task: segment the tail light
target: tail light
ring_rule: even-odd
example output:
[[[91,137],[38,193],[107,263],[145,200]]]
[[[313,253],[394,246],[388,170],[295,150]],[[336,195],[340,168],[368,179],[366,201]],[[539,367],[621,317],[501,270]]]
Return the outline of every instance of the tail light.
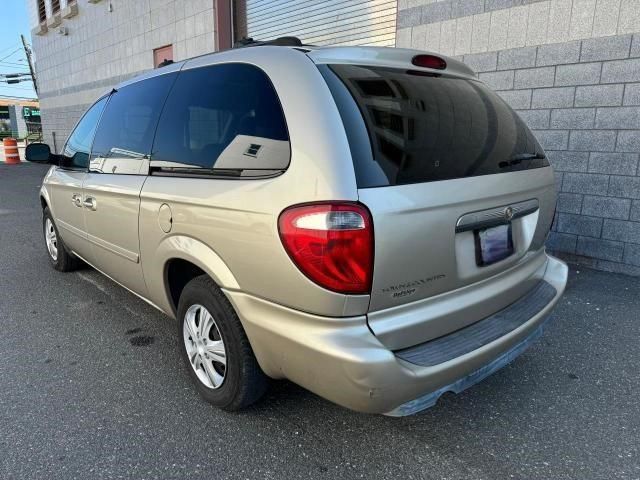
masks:
[[[371,290],[374,248],[373,237],[373,225],[369,211],[359,203],[332,202],[292,206],[281,213],[279,220],[279,233],[285,249],[298,268],[311,280],[326,289],[345,294],[368,294]]]
[[[412,60],[412,64],[421,67],[442,70],[446,69],[447,65],[445,60],[439,57],[434,55],[424,54],[413,56]]]

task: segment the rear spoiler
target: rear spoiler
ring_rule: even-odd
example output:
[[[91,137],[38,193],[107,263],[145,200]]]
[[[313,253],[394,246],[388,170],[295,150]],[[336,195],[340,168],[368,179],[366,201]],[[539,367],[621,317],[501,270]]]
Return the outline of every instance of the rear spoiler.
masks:
[[[465,64],[458,60],[436,53],[410,49],[379,47],[320,47],[311,49],[307,54],[316,64],[349,64],[375,66],[408,69],[436,73],[445,73],[467,78],[476,78],[475,72]],[[443,68],[430,68],[417,65],[411,61],[418,56],[422,57],[426,56],[441,59],[447,67]]]

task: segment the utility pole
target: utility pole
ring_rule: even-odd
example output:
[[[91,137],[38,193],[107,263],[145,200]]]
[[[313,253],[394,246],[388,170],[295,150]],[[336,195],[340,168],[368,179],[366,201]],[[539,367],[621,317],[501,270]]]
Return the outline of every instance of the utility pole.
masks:
[[[33,83],[36,94],[38,94],[38,90],[36,78],[33,67],[31,53],[31,49],[27,46],[26,41],[24,35],[21,34],[21,38],[24,50],[28,63],[29,69]]]

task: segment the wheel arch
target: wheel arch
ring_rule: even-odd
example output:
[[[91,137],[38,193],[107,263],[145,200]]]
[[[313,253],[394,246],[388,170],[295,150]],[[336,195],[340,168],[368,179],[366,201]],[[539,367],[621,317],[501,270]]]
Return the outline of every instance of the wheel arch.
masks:
[[[39,195],[40,202],[43,210],[48,207],[51,210],[52,207],[48,190],[46,189],[44,185],[43,185],[40,190]]]
[[[184,288],[193,278],[207,274],[200,267],[189,261],[178,257],[169,260],[165,263],[164,272],[164,283],[167,296],[174,315],[177,312],[178,302]]]
[[[163,267],[161,272],[163,295],[166,305],[175,316],[180,293],[191,279],[203,274],[207,275],[221,288],[236,290],[240,289],[238,282],[229,268],[219,255],[210,247],[202,242],[193,238],[185,236],[173,236],[164,240],[160,245],[153,263]]]

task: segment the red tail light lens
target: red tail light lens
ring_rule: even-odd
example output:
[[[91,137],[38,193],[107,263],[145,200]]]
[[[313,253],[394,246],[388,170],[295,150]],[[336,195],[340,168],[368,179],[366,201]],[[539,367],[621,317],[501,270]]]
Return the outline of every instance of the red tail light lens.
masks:
[[[298,268],[311,280],[326,289],[345,294],[368,294],[371,290],[374,246],[373,239],[373,226],[369,211],[359,203],[341,203],[312,204],[293,206],[282,212],[279,219],[279,233],[285,249]]]
[[[412,64],[416,66],[427,68],[442,70],[446,69],[447,65],[445,60],[439,57],[432,55],[417,55],[412,58]]]

